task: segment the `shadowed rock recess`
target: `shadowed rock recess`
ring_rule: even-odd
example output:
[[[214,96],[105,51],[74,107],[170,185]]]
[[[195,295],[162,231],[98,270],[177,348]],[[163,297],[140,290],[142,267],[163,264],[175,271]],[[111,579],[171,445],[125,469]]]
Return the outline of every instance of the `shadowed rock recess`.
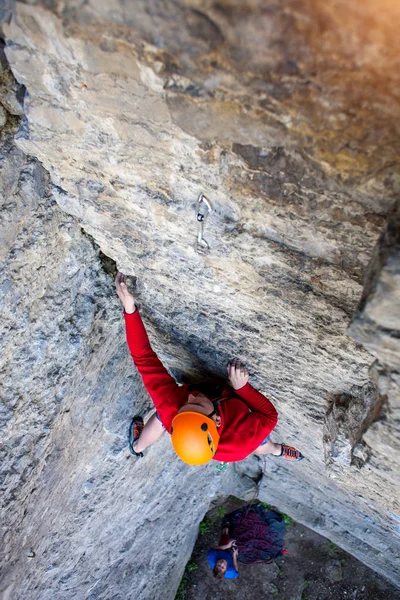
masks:
[[[398,585],[399,581],[400,525],[398,494],[400,365],[399,169],[400,73],[399,5],[394,0],[345,2],[341,0],[164,1],[29,0],[3,3],[0,87],[0,235],[1,445],[2,501],[1,594],[6,600],[143,599],[173,598],[196,539],[198,525],[213,498],[232,494],[245,499],[258,495],[331,540]],[[217,473],[214,464],[190,469],[174,455],[167,435],[136,463],[126,449],[126,432],[132,413],[149,414],[152,404],[131,363],[112,278],[113,264],[136,279],[136,294],[155,349],[179,382],[210,374],[223,376],[227,359],[236,356],[248,364],[252,383],[274,402],[281,418],[272,439],[297,445],[308,459],[294,465],[268,458],[265,465],[254,456]],[[196,199],[202,191],[214,207],[203,232],[210,249],[203,256],[196,253]]]

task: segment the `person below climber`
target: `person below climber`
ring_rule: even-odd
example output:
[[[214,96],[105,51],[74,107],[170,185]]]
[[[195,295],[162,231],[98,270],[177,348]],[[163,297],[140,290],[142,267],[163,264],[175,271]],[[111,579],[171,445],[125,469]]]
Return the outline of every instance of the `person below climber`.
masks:
[[[218,545],[210,549],[207,555],[208,564],[213,570],[214,577],[218,579],[233,579],[239,576],[238,562],[237,561],[239,551],[235,543],[235,540],[230,539],[228,526],[223,529]]]
[[[263,563],[269,563],[288,552],[284,548],[285,522],[284,515],[276,509],[257,500],[244,505],[225,515],[222,522],[222,535],[218,546],[209,550],[207,556],[208,562],[214,572],[214,576],[218,578],[226,577],[231,578],[237,577],[238,570],[236,558],[243,564]]]
[[[133,295],[128,290],[125,274],[118,273],[116,279],[116,292],[123,305],[128,347],[145,386],[157,410],[144,425],[142,417],[133,417],[129,430],[129,449],[135,457],[142,457],[145,449],[160,438],[165,429],[170,433],[172,444],[177,455],[186,463],[192,465],[206,464],[212,459],[224,462],[233,462],[245,459],[250,453],[268,454],[292,461],[302,460],[303,456],[298,450],[285,444],[271,442],[269,435],[278,422],[277,412],[271,402],[248,383],[248,369],[238,360],[233,360],[226,366],[230,385],[207,381],[189,385],[178,385],[168,372],[152,349]]]

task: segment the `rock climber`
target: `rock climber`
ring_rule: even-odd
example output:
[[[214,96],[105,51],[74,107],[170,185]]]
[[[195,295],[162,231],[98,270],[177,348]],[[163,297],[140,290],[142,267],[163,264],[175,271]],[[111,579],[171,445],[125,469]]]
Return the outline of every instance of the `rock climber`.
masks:
[[[212,381],[205,381],[190,385],[178,385],[168,372],[152,349],[134,297],[128,289],[125,275],[118,273],[116,277],[116,292],[123,305],[128,347],[145,386],[157,410],[144,425],[142,417],[133,417],[129,430],[129,449],[135,457],[143,457],[143,451],[160,438],[165,429],[171,436],[172,444],[177,455],[186,463],[192,465],[206,464],[212,459],[223,462],[233,462],[242,460],[252,453],[268,454],[291,461],[299,461],[304,457],[298,450],[288,445],[274,442],[270,439],[270,434],[277,424],[278,414],[272,403],[248,383],[249,376],[247,368],[238,360],[231,360],[227,365],[228,385]]]
[[[230,539],[228,527],[225,527],[222,532],[218,545],[209,550],[207,556],[208,563],[213,570],[214,577],[218,579],[233,579],[239,577],[238,561],[237,563],[239,550],[234,539]]]

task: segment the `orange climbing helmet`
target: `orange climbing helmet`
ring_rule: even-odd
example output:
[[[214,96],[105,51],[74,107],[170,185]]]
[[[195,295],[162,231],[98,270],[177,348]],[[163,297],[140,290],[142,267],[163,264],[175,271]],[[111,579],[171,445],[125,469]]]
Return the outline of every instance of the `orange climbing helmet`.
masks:
[[[200,465],[208,463],[215,455],[218,445],[220,437],[214,420],[200,413],[188,411],[177,414],[172,421],[171,434],[172,444],[177,455],[186,463],[192,465]]]

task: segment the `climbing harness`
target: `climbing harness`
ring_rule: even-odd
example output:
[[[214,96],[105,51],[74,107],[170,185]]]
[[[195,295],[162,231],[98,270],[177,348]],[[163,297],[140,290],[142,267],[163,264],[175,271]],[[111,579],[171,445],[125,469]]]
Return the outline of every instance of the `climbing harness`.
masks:
[[[197,201],[196,210],[196,217],[198,224],[198,231],[195,249],[200,254],[205,254],[209,251],[209,246],[207,242],[203,237],[204,231],[204,226],[209,215],[213,211],[210,203],[203,193],[200,193]]]

